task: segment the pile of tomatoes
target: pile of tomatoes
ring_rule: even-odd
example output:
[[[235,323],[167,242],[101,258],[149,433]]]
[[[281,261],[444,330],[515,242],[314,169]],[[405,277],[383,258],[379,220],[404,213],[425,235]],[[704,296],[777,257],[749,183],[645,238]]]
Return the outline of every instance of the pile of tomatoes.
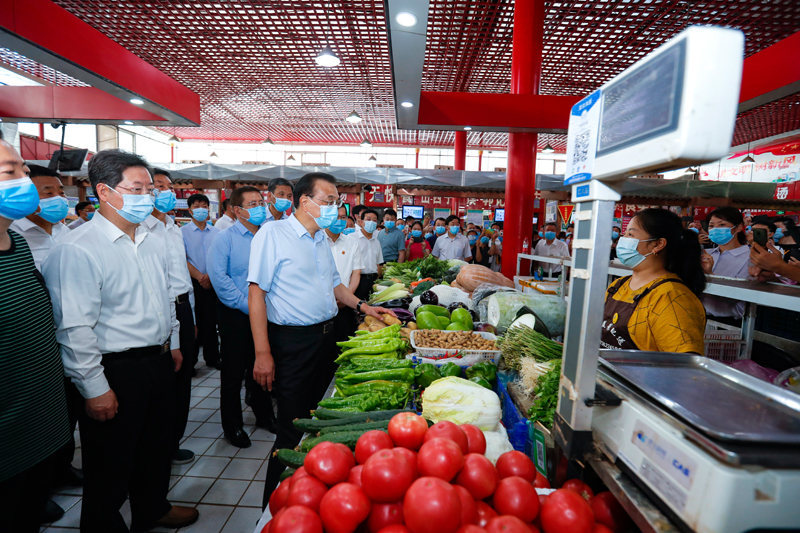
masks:
[[[495,466],[484,456],[486,442],[482,431],[475,426],[442,421],[430,427],[423,418],[412,413],[400,413],[389,422],[388,433],[377,430],[364,433],[357,442],[354,453],[343,444],[324,442],[317,445],[306,456],[303,466],[281,483],[268,503],[273,517],[261,533],[348,533],[356,531],[370,533],[577,533],[615,533],[624,529],[627,516],[610,493],[593,494],[590,488],[578,480],[572,480],[548,495],[538,495],[536,488],[550,488],[547,479],[537,472],[531,460],[522,452],[510,451],[500,456]]]

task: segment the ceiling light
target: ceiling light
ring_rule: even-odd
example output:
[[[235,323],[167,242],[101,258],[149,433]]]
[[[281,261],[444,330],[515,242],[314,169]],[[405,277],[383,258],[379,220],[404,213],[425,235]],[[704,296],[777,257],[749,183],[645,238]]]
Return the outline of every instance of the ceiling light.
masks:
[[[127,120],[123,122],[125,123],[124,124],[128,125],[132,125],[135,123],[129,120]]]
[[[411,108],[415,105],[410,101],[403,101],[402,103],[401,101],[401,106],[405,108]]]
[[[213,151],[210,153],[210,157],[218,157],[217,153]]]
[[[135,105],[141,105],[145,103],[142,99],[134,97],[129,100],[130,102],[131,103]]]
[[[274,143],[269,137],[263,141],[262,140],[262,144],[265,144],[274,145]]]
[[[755,162],[754,158],[748,153],[748,155],[744,158],[741,161],[742,164],[753,163]]]
[[[547,154],[555,152],[555,150],[549,143],[542,149],[542,153],[546,153]]]
[[[356,111],[352,111],[346,118],[346,119],[349,123],[356,124],[361,122],[362,118]]]
[[[329,46],[325,46],[316,58],[315,60],[318,65],[324,67],[335,67],[339,65],[341,61],[333,52]]]
[[[371,156],[370,156],[369,160],[371,161],[375,161],[378,159],[373,155]]]
[[[364,138],[360,145],[363,147],[371,147],[372,145],[372,143],[366,138]]]
[[[464,131],[468,131],[472,130],[472,127],[468,126],[463,127]]]
[[[178,142],[181,140],[178,138],[174,135],[173,135],[167,140],[170,142]]]
[[[406,27],[410,27],[414,26],[417,22],[417,17],[412,13],[405,11],[398,13],[395,18],[396,22],[400,25]]]
[[[295,161],[295,157],[292,155],[291,155],[286,159],[289,161]]]

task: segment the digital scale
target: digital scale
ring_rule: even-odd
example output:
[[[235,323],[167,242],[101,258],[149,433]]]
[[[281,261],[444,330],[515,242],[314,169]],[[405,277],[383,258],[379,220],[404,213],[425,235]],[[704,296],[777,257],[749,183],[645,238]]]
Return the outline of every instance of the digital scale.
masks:
[[[632,351],[599,351],[614,206],[626,177],[641,173],[672,169],[719,159],[728,153],[736,118],[745,39],[739,30],[692,26],[574,105],[570,114],[565,183],[572,185],[575,233],[559,400],[552,435],[567,457],[581,461],[601,453],[620,469],[678,529],[708,533],[734,533],[755,530],[800,530],[800,396],[699,356]]]

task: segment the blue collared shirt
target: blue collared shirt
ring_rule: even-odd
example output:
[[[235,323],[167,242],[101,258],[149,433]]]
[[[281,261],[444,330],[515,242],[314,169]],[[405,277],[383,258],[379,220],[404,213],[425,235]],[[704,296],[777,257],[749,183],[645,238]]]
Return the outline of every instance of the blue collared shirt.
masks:
[[[378,232],[377,237],[381,245],[384,261],[398,261],[400,251],[405,251],[405,234],[400,230],[394,228],[391,230],[385,229]]]
[[[280,325],[304,326],[317,324],[333,318],[338,312],[333,290],[341,281],[324,231],[318,231],[312,236],[293,215],[287,218],[263,225],[252,240],[248,278],[248,282],[258,284],[266,293],[268,321]]]
[[[219,299],[225,306],[249,314],[248,305],[248,283],[247,279],[249,265],[251,242],[254,236],[238,219],[232,226],[219,232],[218,236],[214,239],[208,250],[206,262],[210,280]]]
[[[269,206],[267,206],[267,214],[264,223],[265,224],[269,222],[274,222],[278,220],[284,220],[288,218],[286,212],[282,212],[278,214],[280,214],[280,218],[276,219],[273,215],[271,209],[270,211]]]
[[[206,255],[211,243],[220,231],[207,222],[205,229],[201,230],[194,222],[189,222],[181,228],[182,233],[186,250],[187,261],[203,274],[207,274]]]

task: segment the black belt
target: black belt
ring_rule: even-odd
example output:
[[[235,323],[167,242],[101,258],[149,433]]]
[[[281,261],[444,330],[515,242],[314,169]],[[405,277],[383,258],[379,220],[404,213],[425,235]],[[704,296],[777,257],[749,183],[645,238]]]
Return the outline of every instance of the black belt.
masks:
[[[281,325],[275,323],[269,322],[269,327],[274,328],[278,328],[300,333],[300,332],[317,333],[317,332],[326,334],[334,331],[334,323],[333,319],[331,319],[317,324],[305,326]]]
[[[189,303],[189,294],[190,293],[186,292],[175,297],[175,303],[178,304]]]
[[[120,352],[102,353],[103,359],[110,356],[113,358],[131,358],[131,359],[157,356],[169,353],[170,351],[170,341],[166,341],[165,344],[133,348]]]

